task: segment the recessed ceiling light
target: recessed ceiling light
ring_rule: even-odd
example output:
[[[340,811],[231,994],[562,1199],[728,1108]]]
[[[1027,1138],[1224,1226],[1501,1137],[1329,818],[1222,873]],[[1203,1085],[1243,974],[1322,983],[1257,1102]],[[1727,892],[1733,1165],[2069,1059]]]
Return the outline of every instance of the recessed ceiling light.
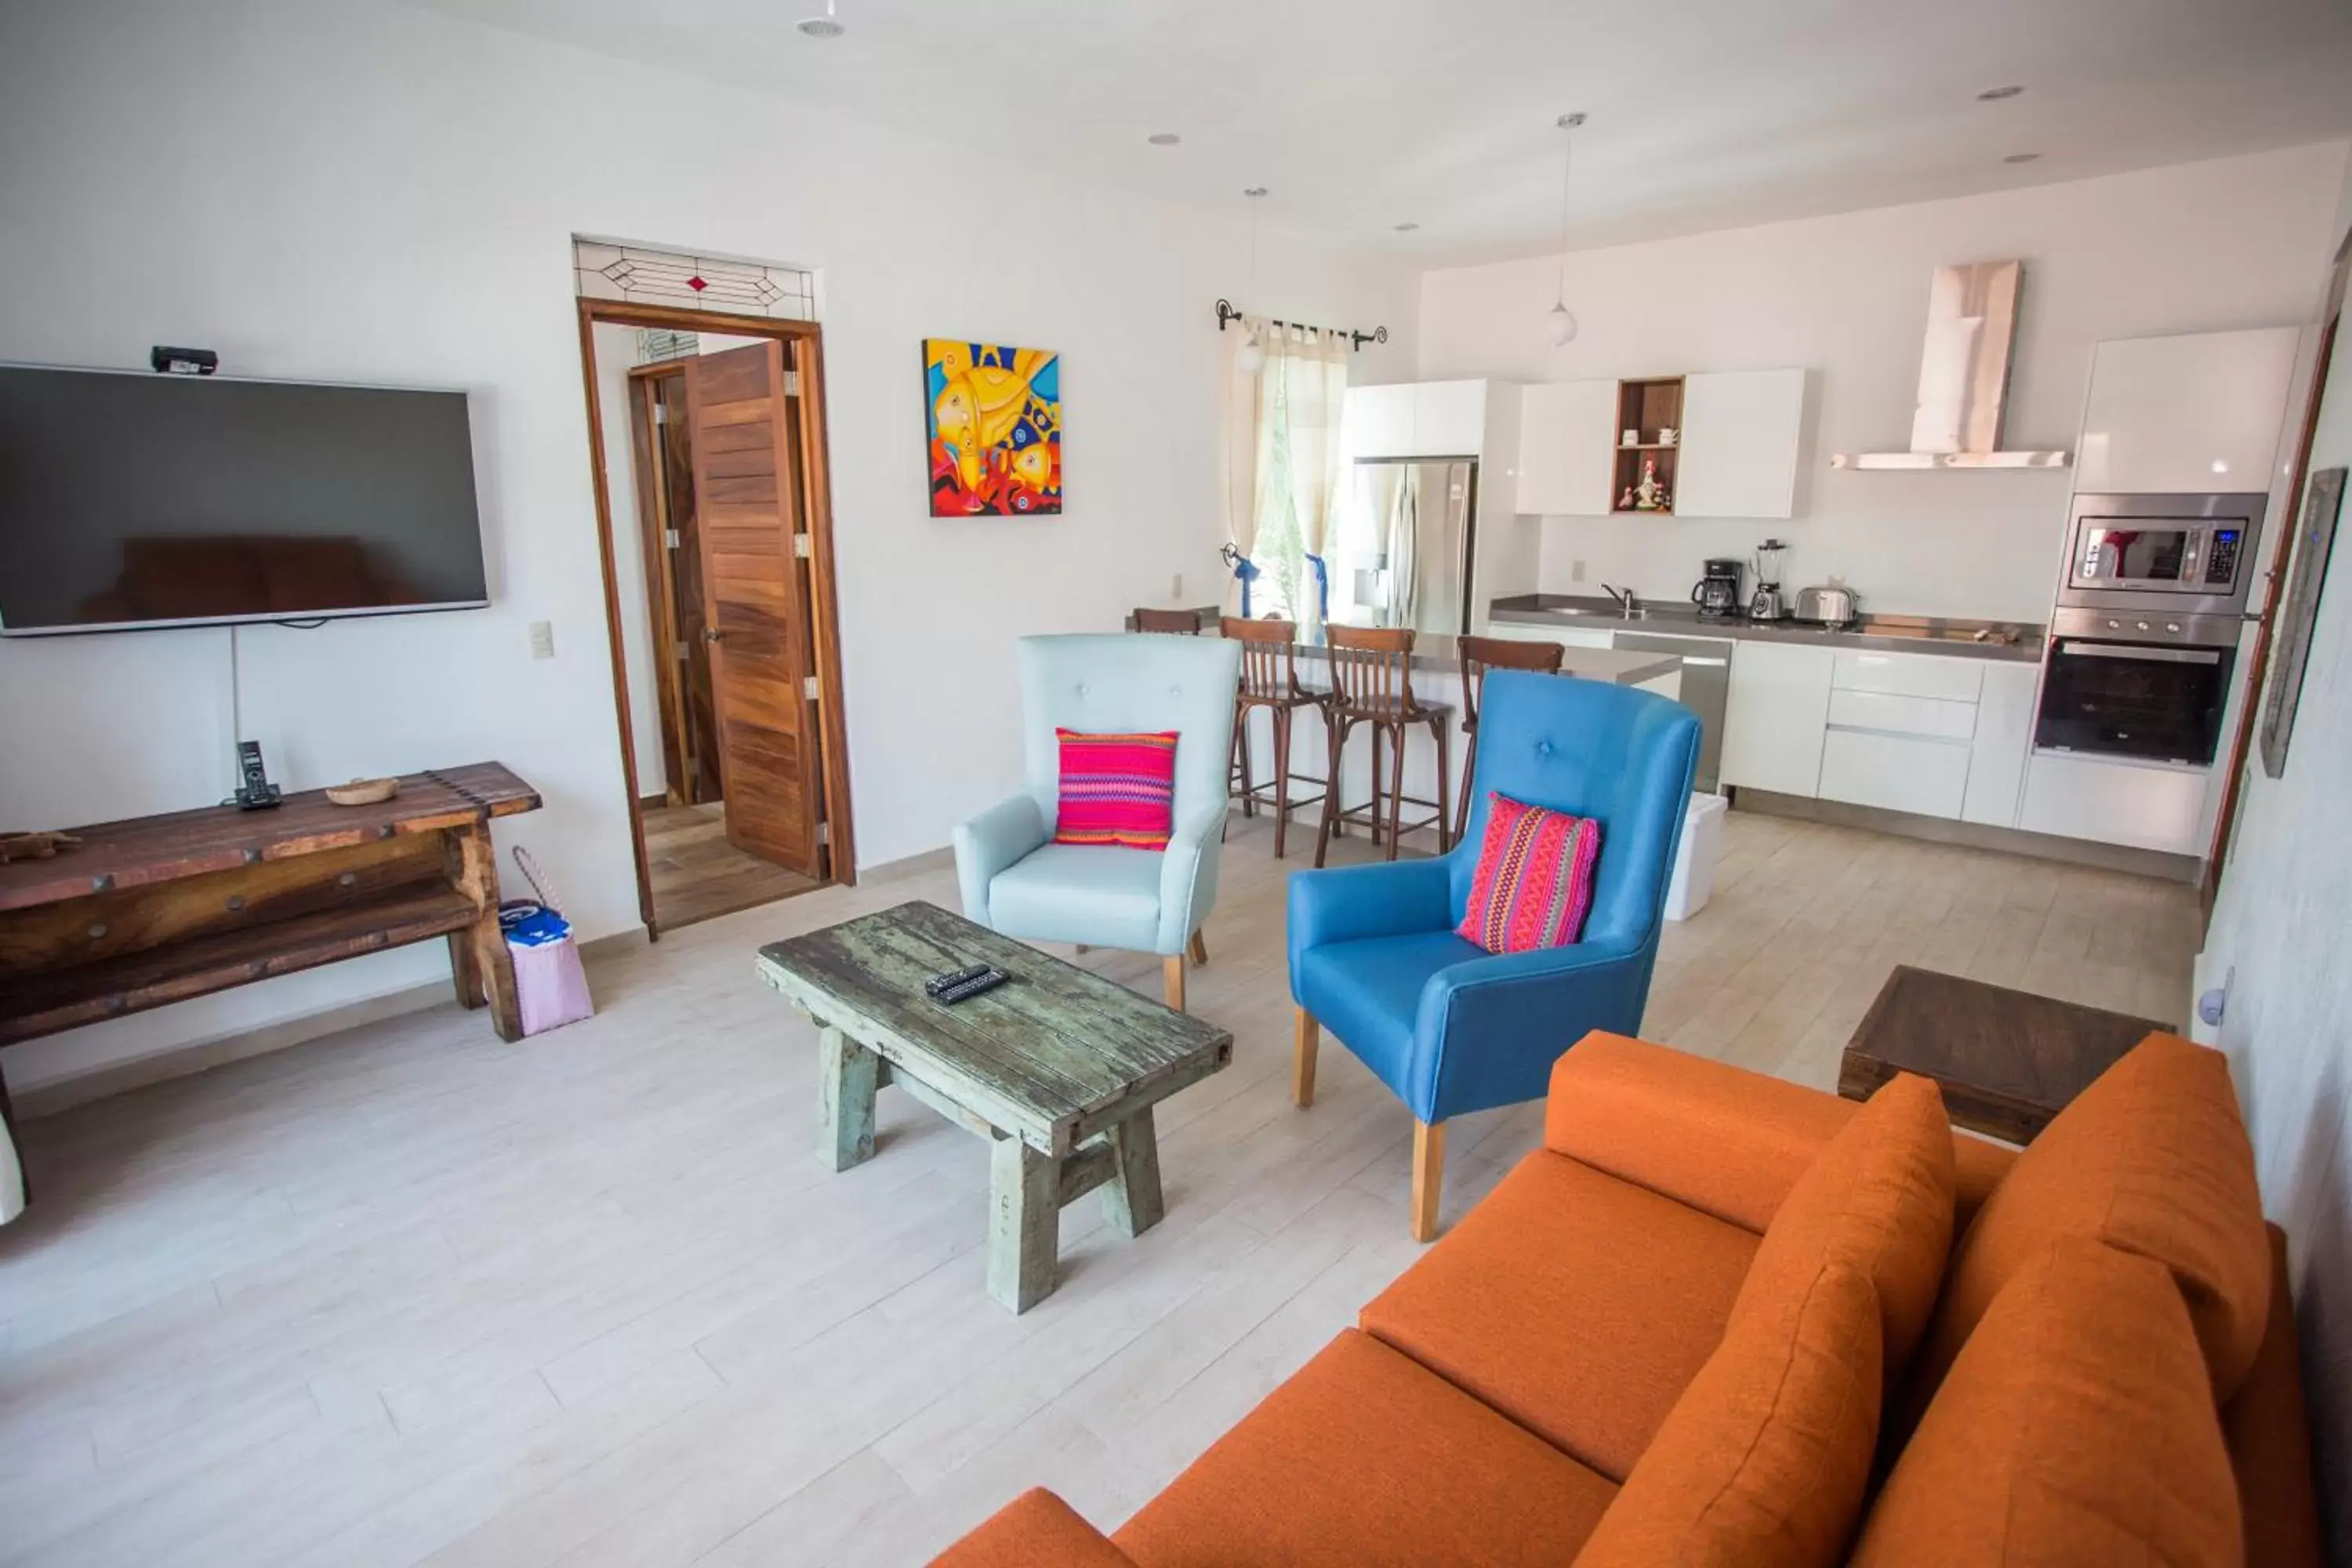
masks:
[[[1150,145],[1165,147],[1178,145],[1182,139],[1177,132],[1162,132],[1150,134],[1146,139]]]
[[[2037,153],[2020,153],[2006,155],[2003,162],[2012,164],[2021,164],[2038,160],[2042,155]]]
[[[1981,101],[1992,101],[2009,99],[2021,94],[2025,89],[2021,85],[2008,85],[1990,89],[1979,92],[1977,97]]]
[[[1395,232],[1407,233],[1415,231],[1421,226],[1419,223],[1414,221],[1406,221],[1393,225]]]
[[[1256,198],[1261,198],[1268,195],[1268,188],[1261,185],[1245,188],[1243,193],[1246,197]]]
[[[845,31],[845,26],[830,16],[806,18],[796,24],[797,30],[807,37],[819,39],[833,39],[843,36]]]

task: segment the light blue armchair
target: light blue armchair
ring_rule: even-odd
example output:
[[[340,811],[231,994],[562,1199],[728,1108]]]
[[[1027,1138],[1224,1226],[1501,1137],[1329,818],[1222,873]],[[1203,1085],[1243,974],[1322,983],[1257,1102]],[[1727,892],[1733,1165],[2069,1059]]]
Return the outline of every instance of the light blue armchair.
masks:
[[[1197,964],[1208,962],[1201,928],[1214,902],[1227,805],[1227,756],[1233,730],[1241,647],[1223,639],[1139,635],[1035,637],[1023,639],[1017,648],[1024,724],[1024,791],[955,828],[953,843],[964,914],[1009,937],[1153,952],[1162,957],[1167,1005],[1182,1011],[1186,950]],[[1085,732],[1178,731],[1171,835],[1166,852],[1052,843],[1060,788],[1056,727]]]
[[[1700,733],[1698,718],[1680,703],[1637,690],[1545,674],[1497,668],[1486,677],[1468,833],[1450,854],[1433,859],[1294,873],[1288,885],[1288,969],[1297,1016],[1292,1093],[1301,1108],[1312,1103],[1318,1020],[1403,1100],[1415,1120],[1412,1232],[1424,1242],[1436,1234],[1446,1120],[1542,1096],[1554,1061],[1590,1029],[1638,1034],[1660,935],[1664,898],[1691,790]],[[1486,831],[1489,792],[1600,821],[1602,834],[1589,920],[1577,945],[1497,956],[1458,936]]]

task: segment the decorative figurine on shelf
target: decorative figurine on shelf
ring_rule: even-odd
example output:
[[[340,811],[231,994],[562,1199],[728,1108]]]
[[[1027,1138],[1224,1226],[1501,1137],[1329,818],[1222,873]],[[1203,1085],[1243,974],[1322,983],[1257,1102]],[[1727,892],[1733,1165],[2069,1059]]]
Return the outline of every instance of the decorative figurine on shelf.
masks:
[[[1623,511],[1634,510],[1636,503],[1634,489],[1628,485],[1618,500],[1615,510]]]
[[[1655,458],[1643,458],[1640,481],[1633,489],[1633,510],[1651,512],[1666,509],[1665,493],[1657,478]]]

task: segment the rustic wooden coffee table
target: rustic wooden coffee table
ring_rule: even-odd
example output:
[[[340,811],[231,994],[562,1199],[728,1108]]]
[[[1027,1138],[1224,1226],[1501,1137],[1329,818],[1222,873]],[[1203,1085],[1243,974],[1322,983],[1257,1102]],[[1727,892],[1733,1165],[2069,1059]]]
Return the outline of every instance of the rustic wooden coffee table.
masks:
[[[758,972],[818,1026],[824,1154],[838,1172],[872,1157],[877,1090],[888,1083],[993,1143],[987,1268],[988,1293],[1018,1314],[1055,1288],[1059,1208],[1099,1185],[1108,1218],[1130,1237],[1152,1226],[1164,1213],[1152,1106],[1230,1063],[1232,1035],[924,901],[916,901],[760,949]],[[950,1007],[930,1000],[923,985],[931,975],[986,962],[1010,972],[1010,983]]]
[[[2019,1143],[2028,1142],[2084,1089],[2151,1032],[2175,1032],[2171,1024],[2099,1009],[1906,965],[1897,965],[1851,1038],[1843,1055],[1838,1091],[1846,1099],[1862,1100],[1899,1072],[1914,1072],[1937,1082],[1953,1124]]]

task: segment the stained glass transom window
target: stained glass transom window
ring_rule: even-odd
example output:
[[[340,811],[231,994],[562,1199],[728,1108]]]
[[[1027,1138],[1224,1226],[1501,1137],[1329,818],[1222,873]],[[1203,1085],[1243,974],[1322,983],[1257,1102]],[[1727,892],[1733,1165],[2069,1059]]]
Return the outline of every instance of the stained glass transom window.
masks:
[[[816,319],[813,275],[804,269],[729,258],[696,256],[578,238],[575,242],[575,268],[578,292],[581,296],[675,308],[808,321]]]

